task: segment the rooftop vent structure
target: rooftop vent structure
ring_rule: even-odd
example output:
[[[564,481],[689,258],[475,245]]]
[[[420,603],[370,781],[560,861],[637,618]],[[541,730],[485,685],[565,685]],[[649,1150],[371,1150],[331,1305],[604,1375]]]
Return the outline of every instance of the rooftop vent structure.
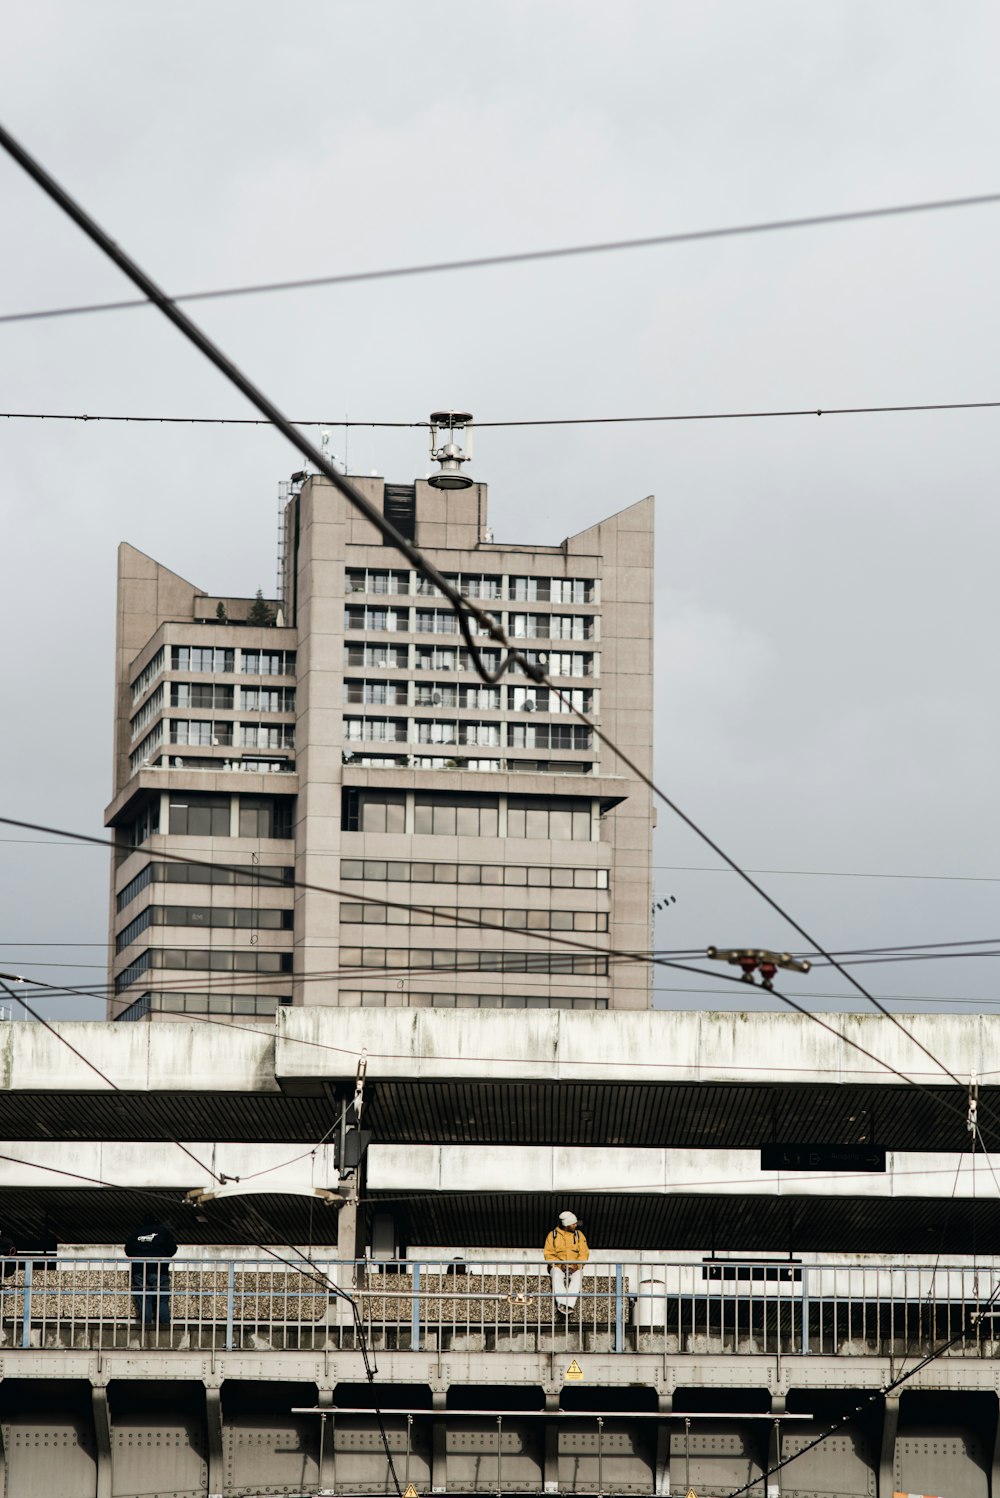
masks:
[[[432,460],[440,464],[440,471],[429,475],[428,482],[432,487],[444,490],[461,490],[472,486],[474,482],[471,476],[462,472],[461,465],[469,461],[472,455],[472,426],[473,418],[471,413],[451,411],[437,411],[430,414],[430,455]],[[461,445],[456,439],[456,433],[461,433]]]

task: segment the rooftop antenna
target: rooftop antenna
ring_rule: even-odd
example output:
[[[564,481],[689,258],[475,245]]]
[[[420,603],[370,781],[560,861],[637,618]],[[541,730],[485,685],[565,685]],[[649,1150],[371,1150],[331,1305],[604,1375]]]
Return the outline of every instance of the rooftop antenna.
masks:
[[[440,471],[429,474],[427,481],[434,488],[445,490],[462,490],[472,486],[475,481],[471,476],[462,472],[461,465],[469,461],[472,455],[472,430],[473,418],[471,413],[454,411],[437,411],[430,414],[430,457],[440,465]],[[461,445],[456,439],[457,433],[461,433]]]

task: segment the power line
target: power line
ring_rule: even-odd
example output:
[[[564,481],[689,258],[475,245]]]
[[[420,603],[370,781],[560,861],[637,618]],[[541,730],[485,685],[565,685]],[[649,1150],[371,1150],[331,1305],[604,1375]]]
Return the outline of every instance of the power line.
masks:
[[[979,195],[829,213],[554,248],[514,252],[395,267],[225,287],[178,294],[171,298],[176,302],[203,301],[477,269],[636,250],[723,239],[989,205],[1000,202],[1000,192]],[[150,296],[3,314],[0,323],[23,322],[134,308],[149,305]],[[10,143],[6,147],[24,167],[26,153],[12,151]]]
[[[922,882],[951,882],[1000,883],[1000,876],[930,874],[899,872],[880,872],[849,870],[766,868],[748,867],[748,873],[773,876],[843,878],[870,880],[906,880]],[[0,844],[10,844],[62,848],[81,847],[70,838],[52,838],[48,839],[0,837]],[[655,871],[703,873],[717,875],[730,875],[735,871],[727,867],[676,865],[654,863],[649,866]],[[549,867],[549,861],[531,863],[522,859],[518,861],[530,867]]]
[[[1000,400],[969,401],[762,409],[638,415],[516,419],[474,422],[476,429],[504,429],[637,424],[655,424],[854,415],[1000,409]],[[21,412],[0,412],[0,419],[7,420],[97,423],[195,425],[269,427],[275,424],[266,418],[253,418],[89,413]],[[428,421],[349,420],[329,420],[309,419],[292,421],[296,428],[427,429]]]
[[[746,871],[755,874],[806,877],[851,878],[878,880],[906,880],[940,882],[973,882],[1000,883],[1000,876],[972,876],[925,874],[890,872],[886,873],[842,870],[787,869],[750,868]],[[715,874],[732,874],[733,870],[725,867],[717,868],[706,866],[687,866],[652,864],[654,870],[677,872],[693,872]]]

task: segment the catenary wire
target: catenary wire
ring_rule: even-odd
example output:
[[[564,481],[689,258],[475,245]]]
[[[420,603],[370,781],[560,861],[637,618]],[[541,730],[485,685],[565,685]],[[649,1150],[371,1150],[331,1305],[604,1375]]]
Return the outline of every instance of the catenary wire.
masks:
[[[948,957],[951,953],[939,949],[995,947],[1000,943],[1000,936],[990,938],[961,939],[939,942],[921,942],[865,948],[833,949],[831,954],[839,958],[900,955],[902,960],[927,955]],[[325,887],[329,893],[353,899],[354,903],[379,905],[421,913],[442,911],[446,912],[445,918],[433,924],[447,930],[454,919],[450,905],[426,905],[422,903],[395,901],[332,887]],[[107,941],[61,941],[0,941],[1,949],[72,948],[107,948]],[[704,948],[654,948],[647,951],[628,952],[630,958],[650,959],[661,956],[702,957]],[[469,923],[491,930],[502,930],[514,935],[533,928],[513,926],[505,927],[468,918]],[[338,950],[344,943],[310,943],[310,950]],[[792,953],[796,958],[811,959],[815,954],[809,950]],[[975,951],[953,953],[958,956],[977,956]],[[230,927],[200,928],[204,929],[237,930],[246,928]],[[539,934],[541,939],[547,939],[552,933],[543,929]],[[601,952],[609,949],[588,946],[589,951]],[[288,889],[297,887],[294,881],[280,886]],[[205,865],[208,861],[193,859],[192,863]],[[458,916],[459,924],[465,924],[465,918]],[[459,886],[468,890],[477,886]],[[512,889],[526,886],[505,886]],[[984,955],[996,955],[990,951]],[[582,911],[586,915],[594,912]]]
[[[881,880],[908,880],[926,882],[1000,883],[1000,876],[984,876],[909,873],[897,872],[875,872],[850,870],[779,869],[748,867],[747,872],[754,874],[800,877],[815,877]],[[0,844],[13,844],[46,847],[74,848],[81,846],[66,838],[45,839],[0,837]],[[654,863],[649,866],[655,871],[684,872],[730,875],[735,871],[725,867],[671,865]],[[549,861],[533,861],[521,859],[521,863],[529,867],[549,866]]]
[[[984,400],[842,406],[805,407],[657,414],[521,419],[475,421],[476,429],[505,429],[636,424],[653,424],[903,413],[1000,409],[1000,400]],[[0,419],[11,421],[50,421],[57,422],[270,427],[274,424],[266,418],[249,418],[96,413],[22,412],[0,412]],[[427,429],[428,421],[399,422],[379,420],[314,419],[294,419],[292,425],[299,428]]]
[[[1000,202],[1000,193],[985,194],[837,212],[562,247],[488,255],[420,264],[226,287],[176,294],[172,299],[178,302],[211,300],[460,271],[653,248],[855,222],[990,205]],[[82,304],[0,315],[0,323],[22,322],[133,308],[148,305],[148,298]],[[11,152],[23,167],[25,153]]]
[[[0,124],[0,145],[59,207],[226,378],[361,512],[453,605],[463,636],[484,681],[495,681],[514,659],[529,678],[554,690],[566,708],[593,731],[641,781],[723,861],[740,874],[746,883],[811,945],[828,957],[829,953],[758,884],[620,748],[559,690],[554,688],[544,672],[511,647],[501,627],[491,616],[468,601],[415,546],[382,516],[375,505],[317,449],[186,314],[152,280],[13,136]],[[960,1087],[960,1080],[851,974],[841,967],[842,975],[886,1018]],[[487,671],[468,625],[471,617],[508,653],[497,674]]]

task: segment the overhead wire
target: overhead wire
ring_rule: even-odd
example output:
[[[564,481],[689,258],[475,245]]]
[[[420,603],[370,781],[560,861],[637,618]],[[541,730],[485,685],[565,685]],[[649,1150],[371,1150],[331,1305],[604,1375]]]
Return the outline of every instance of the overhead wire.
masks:
[[[704,422],[856,415],[1000,409],[1000,400],[917,402],[890,404],[752,409],[655,414],[482,420],[475,421],[476,429],[509,429]],[[0,411],[0,420],[135,424],[268,427],[274,424],[266,418],[252,418],[101,413],[31,412]],[[295,428],[427,429],[428,421],[328,420],[312,419],[293,419]]]
[[[1000,883],[1000,876],[933,874],[847,870],[835,870],[760,868],[748,866],[747,873],[774,876],[836,878],[871,880],[891,880],[931,882]],[[0,845],[9,844],[44,847],[73,848],[79,846],[71,840],[63,838],[45,839],[0,837]],[[735,871],[725,867],[678,865],[653,863],[649,866],[653,871],[684,872],[730,875]],[[549,861],[533,861],[520,859],[528,867],[549,867]]]
[[[1000,203],[1000,192],[827,213],[552,248],[495,254],[369,270],[240,285],[174,294],[173,302],[203,301],[453,272],[662,247],[706,241],[984,206]],[[80,304],[0,315],[0,323],[24,322],[135,308],[148,305],[150,297]],[[27,153],[7,146],[8,151],[24,166]]]

